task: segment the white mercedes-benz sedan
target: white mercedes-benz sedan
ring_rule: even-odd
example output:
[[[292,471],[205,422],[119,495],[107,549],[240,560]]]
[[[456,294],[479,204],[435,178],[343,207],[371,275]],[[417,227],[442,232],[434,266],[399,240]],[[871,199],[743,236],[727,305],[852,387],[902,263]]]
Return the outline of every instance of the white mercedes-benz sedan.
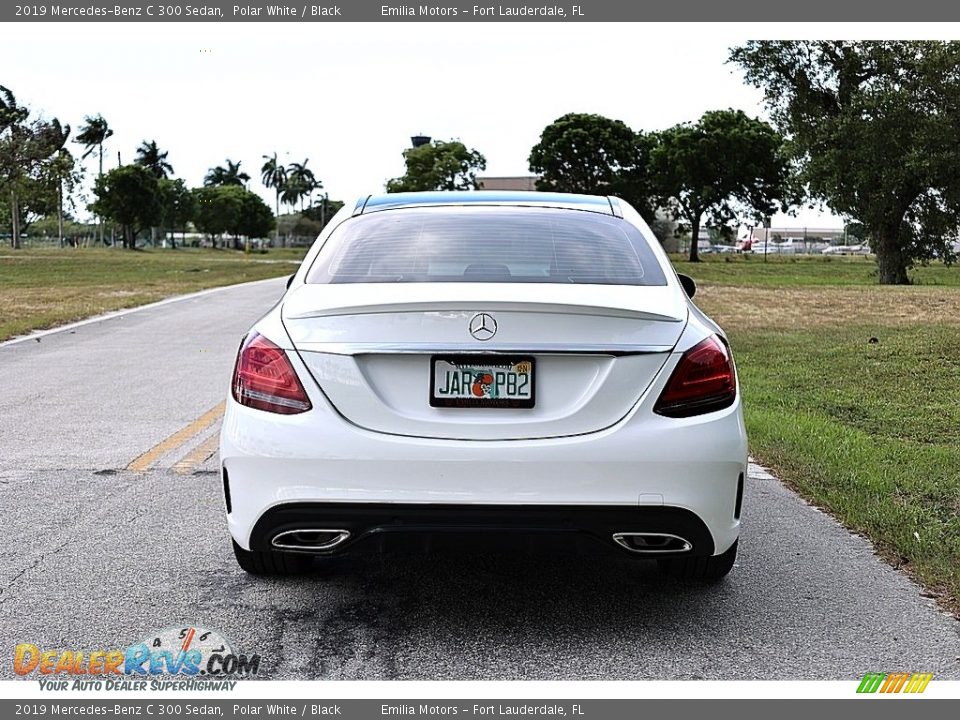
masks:
[[[655,559],[667,575],[715,581],[731,571],[737,552],[747,448],[737,376],[728,342],[721,329],[693,304],[694,281],[678,275],[647,225],[633,208],[618,198],[560,194],[475,192],[392,194],[366,197],[336,213],[306,256],[281,300],[253,327],[240,344],[222,428],[220,452],[227,518],[237,560],[248,573],[292,573],[306,569],[313,557],[347,554],[388,533],[494,532],[508,539],[527,533],[580,533],[623,555]]]

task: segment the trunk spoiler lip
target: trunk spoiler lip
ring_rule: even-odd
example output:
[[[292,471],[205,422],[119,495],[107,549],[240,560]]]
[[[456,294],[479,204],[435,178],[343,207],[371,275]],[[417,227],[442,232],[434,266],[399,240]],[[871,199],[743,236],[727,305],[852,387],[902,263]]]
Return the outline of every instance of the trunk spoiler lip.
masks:
[[[455,301],[457,302],[406,302],[391,304],[377,304],[345,306],[290,312],[285,302],[283,316],[284,320],[296,321],[339,316],[408,313],[440,313],[452,311],[524,312],[528,311],[537,313],[612,317],[674,323],[681,323],[686,321],[686,313],[679,317],[674,315],[630,308],[558,303],[540,303],[500,301],[486,302]]]
[[[644,320],[656,322],[683,323],[688,319],[689,308],[686,303],[678,303],[672,308],[668,306],[662,310],[652,310],[616,302],[596,303],[575,301],[510,299],[486,300],[476,298],[424,300],[416,299],[381,302],[372,302],[360,300],[326,305],[309,303],[306,297],[285,297],[281,308],[284,320],[296,321],[330,317],[408,313],[480,312],[526,312],[546,314],[580,315]]]
[[[683,324],[688,318],[689,304],[679,285],[645,286],[554,285],[544,284],[432,283],[411,285],[397,290],[398,284],[371,284],[339,285],[305,284],[290,291],[282,300],[282,317],[286,320],[296,321],[327,317],[403,313],[482,312],[524,312],[611,317]]]
[[[297,344],[297,351],[351,356],[370,354],[491,355],[604,355],[616,357],[630,355],[670,353],[676,345],[658,344],[586,343],[533,343],[520,346],[503,344],[478,347],[476,343],[445,343],[347,342],[332,341],[328,342],[302,342]]]

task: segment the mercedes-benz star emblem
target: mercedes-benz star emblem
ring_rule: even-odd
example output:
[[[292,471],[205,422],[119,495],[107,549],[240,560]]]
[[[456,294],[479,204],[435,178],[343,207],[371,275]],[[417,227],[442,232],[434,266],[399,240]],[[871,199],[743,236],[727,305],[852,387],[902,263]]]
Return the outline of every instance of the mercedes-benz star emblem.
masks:
[[[496,334],[498,326],[494,317],[486,313],[477,313],[471,320],[469,326],[470,333],[476,340],[483,341],[489,340]]]

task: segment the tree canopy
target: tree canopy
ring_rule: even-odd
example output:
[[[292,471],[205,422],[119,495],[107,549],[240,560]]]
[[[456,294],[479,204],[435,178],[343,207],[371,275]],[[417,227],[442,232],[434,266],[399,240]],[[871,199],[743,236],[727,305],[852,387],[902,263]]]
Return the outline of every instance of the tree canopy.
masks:
[[[690,261],[698,261],[698,238],[701,221],[705,215],[715,224],[723,224],[745,213],[761,217],[774,213],[787,193],[789,173],[782,151],[782,138],[771,126],[738,110],[719,110],[706,112],[696,123],[682,123],[657,134],[657,144],[650,152],[650,169],[660,203],[670,208],[690,226],[692,235]]]
[[[96,149],[99,153],[99,161],[100,175],[103,170],[103,145],[114,133],[104,118],[99,113],[96,117],[86,116],[84,123],[74,141],[84,146],[86,150],[80,159],[85,159]]]
[[[245,172],[241,171],[240,167],[243,161],[233,162],[228,157],[223,166],[215,166],[208,171],[204,178],[204,185],[209,186],[223,186],[227,185],[244,186],[250,180],[250,176]]]
[[[785,41],[753,41],[731,51],[730,59],[745,71],[747,81],[763,90],[773,119],[787,138],[790,154],[811,197],[822,201],[833,211],[866,226],[878,264],[880,283],[901,284],[909,282],[908,270],[916,261],[938,256],[951,260],[950,241],[960,223],[960,42],[906,41],[887,42]]]
[[[279,199],[293,208],[299,201],[303,210],[303,199],[311,196],[313,192],[323,188],[323,184],[314,174],[312,169],[308,168],[309,158],[300,163],[294,162],[285,170],[280,192]]]
[[[135,164],[122,166],[112,170],[97,178],[94,189],[96,200],[91,206],[92,210],[101,216],[112,220],[122,227],[124,248],[134,249],[136,245],[136,236],[139,231],[148,227],[159,225],[163,217],[163,209],[158,181],[155,175],[146,168]]]
[[[156,142],[144,140],[137,149],[135,163],[148,169],[159,179],[166,178],[173,173],[173,167],[167,160],[169,153],[165,151],[161,152]]]
[[[649,155],[653,142],[651,137],[634,131],[622,121],[610,119],[597,114],[569,113],[559,118],[545,128],[538,143],[532,148],[529,158],[530,171],[540,174],[537,184],[538,190],[603,195],[615,195],[629,201],[647,220],[652,220],[654,212],[649,200],[654,193],[648,171]]]
[[[208,186],[194,189],[193,194],[195,205],[194,223],[199,231],[214,236],[230,233],[235,239],[243,236],[258,238],[267,236],[274,226],[275,218],[269,206],[256,194],[236,185]]]
[[[71,156],[60,153],[70,133],[70,126],[64,126],[55,118],[48,120],[32,118],[28,107],[20,105],[12,91],[0,85],[0,190],[10,201],[10,214],[12,221],[12,247],[20,247],[20,231],[25,212],[31,204],[36,209],[41,202],[56,207],[57,193],[50,191],[51,185],[50,181],[62,172],[62,164]]]
[[[173,231],[179,228],[184,228],[188,222],[192,220],[196,209],[194,195],[182,179],[161,178],[158,182],[162,215],[161,225]],[[172,240],[173,248],[177,247],[175,237]]]
[[[475,172],[486,169],[486,160],[482,154],[475,149],[470,150],[461,142],[456,140],[448,141],[434,141],[416,148],[409,148],[403,152],[406,169],[404,176],[389,180],[386,187],[388,193],[441,190],[445,191],[474,190],[478,188]]]

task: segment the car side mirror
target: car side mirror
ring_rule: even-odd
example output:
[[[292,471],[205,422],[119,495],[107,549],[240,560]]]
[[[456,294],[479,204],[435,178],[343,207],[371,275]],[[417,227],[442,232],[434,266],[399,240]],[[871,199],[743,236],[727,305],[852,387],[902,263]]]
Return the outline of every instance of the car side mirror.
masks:
[[[286,288],[289,289],[295,277],[295,274],[289,276],[286,282]]]
[[[688,297],[692,299],[695,295],[698,287],[692,277],[678,273],[678,278],[680,283]]]

